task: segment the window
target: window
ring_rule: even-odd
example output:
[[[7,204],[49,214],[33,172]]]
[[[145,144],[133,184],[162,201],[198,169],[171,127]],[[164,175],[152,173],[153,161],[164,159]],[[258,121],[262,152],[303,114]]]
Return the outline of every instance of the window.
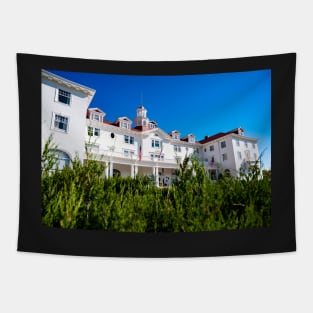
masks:
[[[175,145],[174,146],[174,151],[177,152],[181,152],[181,146]]]
[[[93,112],[91,115],[91,119],[99,122],[102,122],[102,116],[98,114]]]
[[[235,145],[240,146],[240,142],[237,138],[236,143],[237,144]]]
[[[160,140],[158,140],[152,139],[151,146],[154,148],[160,148],[161,144],[160,145]]]
[[[128,122],[124,121],[123,120],[120,124],[121,127],[124,128],[129,129],[130,128],[130,124]]]
[[[63,151],[59,150],[55,150],[51,149],[49,152],[55,159],[56,160],[56,164],[53,166],[52,170],[56,170],[57,169],[61,170],[65,167],[70,165],[70,158],[68,154]]]
[[[257,155],[258,154],[254,153],[254,159],[257,160]]]
[[[128,144],[134,144],[134,137],[126,135],[124,135],[124,142]]]
[[[208,149],[204,148],[204,152],[208,151],[206,150]]]
[[[70,103],[71,97],[71,93],[63,90],[61,89],[59,89],[58,92],[58,101],[62,103],[67,104],[69,105]]]
[[[222,141],[221,144],[221,148],[225,148],[226,146],[226,141]]]
[[[151,152],[150,156],[151,160],[165,161],[164,160],[164,155],[162,154],[152,154]]]
[[[89,126],[88,129],[88,136],[100,136],[100,129],[98,128],[94,128]]]
[[[255,149],[255,143],[252,144],[253,149]]]
[[[55,114],[54,117],[54,129],[56,129],[64,132],[68,132],[68,117],[63,116],[58,114]]]
[[[250,152],[251,151],[247,150],[245,152],[245,156],[249,161],[250,157]]]
[[[238,159],[242,160],[240,159],[242,159],[242,155],[240,151],[237,152]]]
[[[94,136],[100,136],[100,129],[98,128],[94,128]]]
[[[214,151],[214,145],[211,145],[210,147],[210,151]]]
[[[161,154],[150,154],[151,161],[152,160],[164,161],[164,155],[163,154],[159,155]]]
[[[131,159],[134,155],[134,151],[130,150],[126,150],[125,148],[124,153],[124,157],[131,157]]]
[[[121,176],[121,172],[119,170],[115,169],[113,169],[113,177],[120,177]]]
[[[249,142],[245,141],[245,147],[248,148],[248,143]]]
[[[222,160],[225,161],[227,160],[227,154],[225,153],[226,154],[222,154]]]
[[[150,128],[152,129],[156,127],[154,123],[150,123]]]
[[[179,134],[178,133],[174,133],[173,136],[174,141],[175,140],[179,140]]]

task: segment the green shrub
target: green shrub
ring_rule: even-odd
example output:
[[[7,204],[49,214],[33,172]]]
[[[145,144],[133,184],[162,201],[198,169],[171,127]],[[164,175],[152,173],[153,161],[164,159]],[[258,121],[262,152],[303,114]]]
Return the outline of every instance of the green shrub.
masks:
[[[71,167],[67,167],[62,170],[55,169],[55,158],[48,148],[44,150],[42,161],[42,223],[50,227],[55,227],[77,229],[100,229],[108,231],[131,232],[192,232],[263,227],[269,226],[271,222],[271,182],[269,174],[260,179],[260,172],[258,167],[252,168],[248,174],[243,174],[238,178],[225,175],[218,181],[212,181],[206,173],[204,168],[196,158],[186,158],[177,173],[177,179],[171,187],[162,189],[155,187],[149,177],[123,178],[117,176],[110,178],[104,177],[105,167],[97,161],[89,160],[83,164],[77,159],[71,161]]]

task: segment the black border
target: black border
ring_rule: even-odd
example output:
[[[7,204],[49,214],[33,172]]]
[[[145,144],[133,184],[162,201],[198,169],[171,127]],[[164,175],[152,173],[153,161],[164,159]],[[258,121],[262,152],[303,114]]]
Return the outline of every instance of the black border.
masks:
[[[276,55],[214,60],[184,61],[109,61],[43,56],[17,53],[20,124],[20,203],[18,251],[90,256],[139,257],[189,257],[288,252],[296,250],[295,230],[294,167],[293,139],[294,135],[294,96],[296,57],[295,53]],[[263,69],[272,69],[272,75],[272,226],[267,228],[226,231],[219,231],[192,233],[124,233],[87,230],[72,230],[49,228],[41,224],[40,209],[40,200],[41,194],[40,185],[41,125],[41,69],[55,69],[59,70],[101,73],[148,75],[170,75],[233,72]]]

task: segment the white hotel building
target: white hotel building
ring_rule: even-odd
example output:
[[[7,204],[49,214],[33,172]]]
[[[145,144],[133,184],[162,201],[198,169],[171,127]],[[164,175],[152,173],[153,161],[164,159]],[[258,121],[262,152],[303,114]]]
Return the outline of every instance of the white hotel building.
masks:
[[[129,176],[144,175],[154,177],[156,184],[170,185],[181,162],[187,156],[195,155],[210,173],[212,178],[216,178],[221,171],[228,171],[232,175],[237,176],[241,168],[247,168],[249,164],[256,162],[259,157],[257,139],[245,136],[242,128],[240,127],[224,133],[219,133],[212,136],[207,136],[201,140],[197,141],[195,135],[191,133],[183,137],[177,129],[167,133],[159,128],[157,122],[149,119],[147,115],[147,109],[141,105],[137,108],[134,120],[125,116],[119,117],[114,121],[106,121],[106,113],[97,108],[89,107],[96,91],[90,88],[68,80],[42,69],[42,150],[49,136],[52,135],[53,143],[57,145],[57,151],[60,161],[59,167],[70,164],[70,160],[76,156],[83,161],[87,158],[87,154],[106,164],[106,175],[110,177],[117,174],[123,177]]]

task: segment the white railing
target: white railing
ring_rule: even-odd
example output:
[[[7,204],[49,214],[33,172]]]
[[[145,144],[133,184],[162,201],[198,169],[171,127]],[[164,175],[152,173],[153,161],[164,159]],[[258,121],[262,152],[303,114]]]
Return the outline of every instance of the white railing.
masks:
[[[126,156],[124,152],[122,152],[114,151],[114,148],[111,149],[101,149],[98,151],[92,151],[92,149],[88,150],[89,153],[97,157],[97,158],[102,157],[105,159],[112,158],[114,157],[126,160],[133,161],[143,161],[151,162],[166,163],[177,164],[176,157],[177,156],[173,156],[173,158],[167,158],[163,157],[163,158],[154,156],[156,157],[151,158],[151,155],[143,155],[140,160],[139,160],[139,156],[137,152],[133,154],[129,153]]]

